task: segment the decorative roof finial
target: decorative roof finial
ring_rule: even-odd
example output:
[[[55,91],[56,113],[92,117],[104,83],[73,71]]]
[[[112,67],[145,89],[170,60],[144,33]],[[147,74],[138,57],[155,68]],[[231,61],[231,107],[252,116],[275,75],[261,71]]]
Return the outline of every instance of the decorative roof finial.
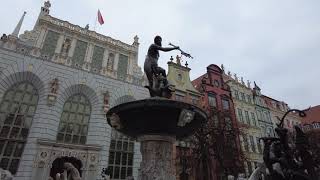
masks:
[[[232,75],[230,71],[228,71],[228,76],[230,76],[231,78]]]
[[[223,73],[225,72],[225,69],[223,64],[221,64],[221,68]]]
[[[236,73],[234,73],[234,78],[238,83],[238,78]]]
[[[176,63],[179,65],[181,65],[181,60],[182,56],[177,55],[176,58]]]
[[[17,37],[18,37],[20,31],[24,18],[26,14],[26,12],[24,12],[20,20],[14,30],[12,34],[10,35]]]
[[[248,79],[247,82],[247,87],[251,89],[251,83]]]
[[[133,45],[135,46],[139,46],[140,42],[139,44],[139,38],[136,34],[134,37],[134,40]]]
[[[172,55],[170,58],[171,63],[172,62],[173,62],[174,59]]]
[[[48,9],[51,7],[51,4],[49,0],[44,2],[44,7]]]
[[[245,85],[245,83],[243,77],[241,77],[241,84],[244,85]]]
[[[185,66],[188,67],[188,64],[186,60]]]
[[[259,86],[258,87],[255,81],[254,82],[254,89],[257,89],[259,92],[261,90]]]

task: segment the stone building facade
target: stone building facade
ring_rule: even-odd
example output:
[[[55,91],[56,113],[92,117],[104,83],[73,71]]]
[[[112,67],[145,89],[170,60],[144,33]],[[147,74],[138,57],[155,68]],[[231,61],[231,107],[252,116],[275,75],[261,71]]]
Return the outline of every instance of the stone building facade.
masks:
[[[42,8],[33,30],[25,32],[18,37],[25,13],[12,34],[1,36],[0,45],[0,167],[9,170],[17,180],[40,180],[54,178],[55,174],[61,171],[61,167],[64,162],[71,162],[80,172],[83,179],[101,179],[101,172],[104,167],[114,180],[125,179],[128,175],[137,178],[139,166],[141,159],[139,144],[115,131],[107,124],[105,114],[110,108],[118,104],[137,99],[149,97],[148,91],[140,85],[143,83],[143,74],[137,63],[139,46],[138,37],[134,38],[132,45],[127,44],[107,36],[102,35],[90,30],[50,16],[51,3],[47,1]]]
[[[258,164],[262,162],[262,145],[259,139],[262,135],[260,127],[257,116],[256,108],[255,104],[253,100],[253,93],[250,82],[245,83],[243,78],[238,78],[235,73],[232,77],[231,73],[225,74],[224,72],[224,80],[230,87],[232,94],[232,98],[234,103],[234,107],[237,115],[237,118],[240,130],[241,131],[240,136],[241,147],[244,153],[246,158],[246,162],[244,162],[245,170],[248,177],[258,165]]]

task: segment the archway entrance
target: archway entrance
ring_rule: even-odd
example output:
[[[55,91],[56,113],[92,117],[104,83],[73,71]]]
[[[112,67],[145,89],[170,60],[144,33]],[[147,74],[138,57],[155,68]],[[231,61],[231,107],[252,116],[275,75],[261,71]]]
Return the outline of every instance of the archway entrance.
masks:
[[[65,161],[66,162],[68,162],[74,165],[78,170],[80,174],[80,176],[82,176],[82,172],[81,170],[82,166],[82,162],[79,160],[73,157],[60,157],[62,158],[58,158],[53,161],[51,170],[50,171],[50,177],[51,177],[55,180],[56,180],[55,178],[57,173],[63,173],[64,169],[63,169]]]

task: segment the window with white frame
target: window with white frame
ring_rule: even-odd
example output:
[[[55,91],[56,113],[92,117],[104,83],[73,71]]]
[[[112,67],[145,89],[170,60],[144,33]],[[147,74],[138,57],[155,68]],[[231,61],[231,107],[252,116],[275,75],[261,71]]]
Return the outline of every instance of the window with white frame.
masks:
[[[88,127],[91,113],[91,105],[89,101],[86,96],[80,93],[81,94],[76,94],[68,98],[64,105],[62,114],[61,115],[59,127],[58,131],[57,140],[59,142],[77,144],[86,144],[86,140],[88,131]]]
[[[255,142],[254,141],[254,137],[252,136],[248,137],[250,138],[250,141],[252,152],[256,152]]]
[[[251,113],[251,118],[254,125],[257,126],[256,117],[255,119],[255,115],[252,111]]]
[[[243,122],[243,116],[242,111],[239,107],[238,110],[238,118],[240,122]]]
[[[127,177],[132,176],[133,170],[134,147],[134,142],[132,139],[125,136],[113,130],[112,135],[110,146],[109,155],[108,171],[112,180],[125,180]]]
[[[7,170],[9,170],[12,174],[16,174],[27,139],[34,115],[37,107],[38,101],[39,96],[37,91],[32,84],[27,82],[23,82],[12,86],[9,90],[6,91],[1,102],[0,107],[0,168]]]
[[[249,112],[247,111],[245,111],[245,118],[248,125],[250,125],[250,123]]]
[[[223,111],[224,110],[230,110],[230,104],[228,99],[222,98]]]

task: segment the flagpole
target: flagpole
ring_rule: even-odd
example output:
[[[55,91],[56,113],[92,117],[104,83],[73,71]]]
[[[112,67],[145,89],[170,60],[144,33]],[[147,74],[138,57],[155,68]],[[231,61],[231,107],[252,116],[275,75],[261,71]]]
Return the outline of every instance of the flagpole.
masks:
[[[96,17],[94,25],[94,31],[96,31],[96,26],[98,19],[98,15],[96,15]]]

